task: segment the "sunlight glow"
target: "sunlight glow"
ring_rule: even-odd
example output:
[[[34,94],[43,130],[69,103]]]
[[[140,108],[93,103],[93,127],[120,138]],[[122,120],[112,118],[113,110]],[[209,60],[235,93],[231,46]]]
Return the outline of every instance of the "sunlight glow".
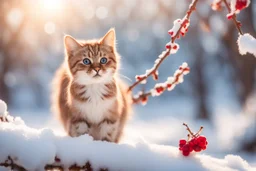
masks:
[[[41,0],[41,5],[43,9],[48,10],[55,10],[60,9],[62,5],[62,1],[60,0]]]

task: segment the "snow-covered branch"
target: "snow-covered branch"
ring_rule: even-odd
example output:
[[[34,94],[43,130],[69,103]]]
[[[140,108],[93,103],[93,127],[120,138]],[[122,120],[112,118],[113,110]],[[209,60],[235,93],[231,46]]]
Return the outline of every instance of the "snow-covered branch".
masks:
[[[156,80],[158,79],[158,69],[163,61],[171,54],[173,54],[177,52],[179,48],[179,45],[174,41],[179,38],[181,34],[183,37],[188,30],[188,28],[190,23],[190,17],[192,13],[196,8],[196,3],[197,5],[198,0],[193,0],[191,4],[190,3],[189,8],[184,18],[175,20],[174,23],[173,27],[168,32],[171,36],[171,40],[166,45],[166,50],[161,53],[156,60],[154,65],[151,69],[147,70],[145,74],[141,75],[135,75],[136,81],[129,87],[128,91],[130,91],[136,86],[141,83],[141,84],[145,84],[148,77],[151,76]],[[142,99],[142,103],[146,101],[147,97],[148,96],[153,95],[151,91],[151,93],[140,94],[138,98],[134,98],[134,103],[138,103],[140,99],[141,101]]]
[[[245,55],[247,52],[253,54],[256,58],[256,39],[252,36],[250,34],[246,33],[247,34],[239,35],[237,42],[239,51],[241,55]]]
[[[242,35],[243,33],[241,29],[241,24],[237,19],[236,14],[240,12],[240,9],[241,11],[244,7],[243,8],[239,6],[237,7],[236,3],[240,3],[239,2],[237,2],[241,0],[236,1],[238,0],[233,1],[235,0],[232,0],[230,6],[227,2],[227,0],[223,0],[224,3],[229,13],[228,15],[227,13],[227,18],[230,19],[232,19],[239,33]],[[246,7],[250,4],[248,2],[248,5]]]
[[[173,77],[168,77],[165,83],[159,83],[155,85],[155,87],[148,92],[145,92],[147,93],[140,91],[137,96],[136,94],[133,98],[133,102],[135,103],[139,103],[140,102],[144,105],[145,105],[147,101],[149,96],[159,96],[166,90],[171,91],[176,87],[174,86],[178,85],[178,84],[183,82],[183,76],[189,73],[190,69],[187,64],[188,63],[183,63],[179,68],[174,74]]]
[[[212,4],[212,8],[213,10],[217,10],[221,9],[221,3],[223,2],[229,13],[227,14],[227,18],[230,19],[232,19],[235,26],[239,33],[239,36],[237,41],[239,53],[244,56],[247,52],[254,55],[256,58],[256,39],[248,33],[243,33],[241,28],[242,24],[237,19],[236,14],[239,14],[241,10],[242,10],[246,8],[250,5],[250,0],[231,0],[229,4],[227,1],[228,0],[215,0]]]

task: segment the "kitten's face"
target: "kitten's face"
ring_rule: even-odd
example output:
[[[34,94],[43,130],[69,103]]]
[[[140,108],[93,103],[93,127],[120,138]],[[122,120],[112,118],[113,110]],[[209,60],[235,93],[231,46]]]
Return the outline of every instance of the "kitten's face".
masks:
[[[82,84],[106,83],[111,81],[116,71],[117,65],[117,55],[115,51],[115,32],[112,28],[100,41],[94,41],[81,44],[76,41],[75,39],[70,36],[66,36],[64,42],[68,57],[68,65],[75,82]]]

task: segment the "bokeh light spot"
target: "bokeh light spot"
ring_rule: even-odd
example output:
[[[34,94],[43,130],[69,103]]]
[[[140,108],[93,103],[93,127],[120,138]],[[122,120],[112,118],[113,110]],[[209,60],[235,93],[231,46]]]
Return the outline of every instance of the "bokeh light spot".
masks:
[[[106,7],[102,6],[96,9],[96,14],[97,18],[101,19],[105,19],[107,17],[108,13],[108,9]]]
[[[13,30],[17,30],[17,29],[19,26],[23,18],[23,14],[21,10],[18,8],[12,8],[8,14],[6,19],[8,24],[10,25]]]
[[[52,22],[47,22],[44,26],[44,31],[48,34],[53,34],[55,31],[55,24]]]

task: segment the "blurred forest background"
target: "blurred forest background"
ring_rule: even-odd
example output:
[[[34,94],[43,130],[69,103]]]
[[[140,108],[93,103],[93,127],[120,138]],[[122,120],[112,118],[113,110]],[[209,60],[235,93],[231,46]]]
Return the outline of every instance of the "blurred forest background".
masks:
[[[183,17],[191,1],[187,0],[78,0],[0,0],[0,98],[8,103],[10,110],[25,111],[49,111],[50,105],[50,98],[51,82],[54,73],[64,58],[63,35],[69,34],[78,39],[88,39],[101,37],[112,27],[116,28],[118,50],[122,57],[122,67],[119,73],[133,80],[125,79],[131,85],[136,74],[142,74],[153,65],[154,61],[164,48],[170,38],[167,32],[172,26],[175,19]],[[184,83],[176,87],[174,91],[165,93],[159,97],[149,99],[149,103],[145,106],[136,106],[135,118],[141,118],[145,120],[160,118],[167,116],[190,118],[213,124],[216,117],[229,113],[237,119],[225,120],[226,124],[233,122],[233,127],[239,126],[242,117],[253,121],[252,126],[245,127],[243,133],[238,135],[242,137],[236,150],[252,152],[256,150],[256,59],[253,55],[240,56],[236,44],[238,33],[232,21],[226,19],[227,10],[215,11],[211,9],[211,0],[199,0],[196,12],[192,14],[191,24],[185,37],[177,41],[181,45],[178,53],[169,57],[160,68],[160,81],[164,80],[174,72],[182,62],[187,62],[191,68],[191,73],[185,77]],[[238,15],[238,19],[242,24],[242,30],[256,37],[256,2],[252,0],[250,6]],[[149,89],[156,83],[150,80],[145,88]]]

